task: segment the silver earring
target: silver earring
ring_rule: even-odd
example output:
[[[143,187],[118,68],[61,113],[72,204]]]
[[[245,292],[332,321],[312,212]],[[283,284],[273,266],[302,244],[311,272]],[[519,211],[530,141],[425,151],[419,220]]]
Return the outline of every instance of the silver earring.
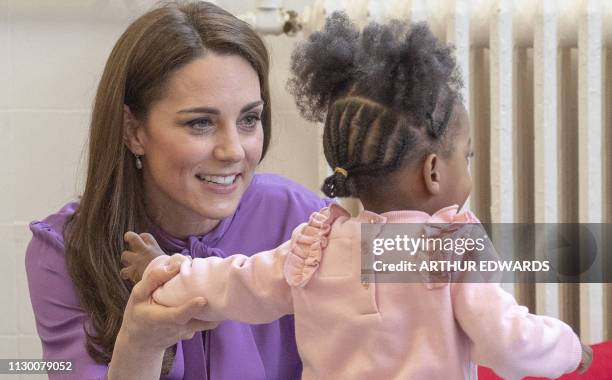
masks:
[[[141,156],[137,155],[135,155],[135,163],[136,167],[138,170],[142,170],[143,165],[142,163]]]

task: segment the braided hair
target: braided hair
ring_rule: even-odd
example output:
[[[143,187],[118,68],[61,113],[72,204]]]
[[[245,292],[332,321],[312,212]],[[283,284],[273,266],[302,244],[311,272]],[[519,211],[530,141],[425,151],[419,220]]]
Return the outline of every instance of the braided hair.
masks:
[[[291,75],[287,87],[294,97],[299,111],[309,121],[324,122],[324,153],[329,165],[337,170],[325,180],[321,190],[329,197],[356,196],[378,179],[400,168],[404,163],[434,152],[449,154],[447,128],[456,103],[461,101],[459,90],[462,84],[451,49],[436,38],[425,23],[412,24],[395,20],[387,24],[370,23],[361,33],[344,12],[335,12],[327,20],[323,30],[312,34],[308,40],[298,45],[291,58]]]

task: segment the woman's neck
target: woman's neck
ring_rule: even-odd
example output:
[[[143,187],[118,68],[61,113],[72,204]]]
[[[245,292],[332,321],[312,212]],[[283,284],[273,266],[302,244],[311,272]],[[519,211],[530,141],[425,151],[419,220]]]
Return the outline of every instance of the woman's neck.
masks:
[[[203,217],[187,210],[167,210],[162,207],[151,206],[147,205],[145,210],[150,221],[167,233],[174,237],[181,239],[185,239],[191,236],[198,236],[205,235],[214,229],[220,222],[220,220],[203,218]]]

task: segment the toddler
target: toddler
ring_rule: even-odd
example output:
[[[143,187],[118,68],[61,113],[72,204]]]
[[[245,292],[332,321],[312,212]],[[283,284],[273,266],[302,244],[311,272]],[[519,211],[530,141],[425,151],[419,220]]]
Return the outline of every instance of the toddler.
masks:
[[[295,314],[296,339],[303,364],[302,379],[477,379],[476,364],[487,366],[506,379],[517,379],[527,375],[557,377],[589,363],[588,353],[570,327],[557,319],[531,314],[496,283],[443,283],[433,287],[417,283],[363,283],[361,268],[361,224],[366,223],[479,223],[471,212],[460,210],[471,190],[469,167],[472,152],[467,114],[460,97],[461,81],[450,49],[435,38],[425,24],[373,23],[360,32],[343,13],[335,13],[327,20],[325,28],[297,48],[292,57],[290,87],[301,113],[310,120],[324,122],[324,154],[334,173],[326,179],[321,190],[329,197],[358,197],[366,209],[355,217],[336,204],[313,214],[308,222],[295,228],[291,240],[277,248],[248,257],[237,254],[226,258],[182,259],[179,274],[154,292],[155,302],[173,307],[200,295],[209,301],[201,319],[211,321],[230,319],[255,324],[271,322],[286,314]],[[125,237],[133,251],[159,257],[147,268],[171,261],[147,235],[145,241],[138,235],[129,232]]]

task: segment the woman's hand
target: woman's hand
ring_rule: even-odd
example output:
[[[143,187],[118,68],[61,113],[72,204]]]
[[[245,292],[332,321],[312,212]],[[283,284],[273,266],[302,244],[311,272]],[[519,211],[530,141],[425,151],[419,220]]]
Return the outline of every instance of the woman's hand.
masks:
[[[165,254],[151,234],[143,233],[139,235],[134,232],[128,231],[124,236],[124,241],[129,245],[129,250],[123,251],[121,257],[121,262],[124,267],[120,273],[122,279],[131,281],[135,284],[138,283],[141,279],[145,269],[151,261],[157,257],[165,255]]]
[[[124,312],[123,322],[117,338],[111,362],[109,368],[109,378],[152,379],[159,379],[164,350],[180,340],[191,339],[196,332],[215,328],[219,322],[205,322],[194,318],[202,312],[206,305],[206,300],[200,297],[195,298],[180,307],[167,307],[156,304],[152,298],[152,293],[159,287],[178,273],[180,264],[186,258],[181,255],[175,255],[163,261],[159,260],[152,265],[133,289]]]
[[[204,322],[193,318],[203,311],[207,301],[201,297],[196,297],[182,306],[174,307],[167,307],[156,304],[152,298],[154,291],[178,273],[181,262],[189,259],[181,255],[174,255],[162,261],[158,260],[148,270],[143,278],[133,289],[124,314],[122,328],[132,341],[143,347],[157,347],[164,349],[181,340],[191,339],[195,332],[215,328],[219,323]]]

